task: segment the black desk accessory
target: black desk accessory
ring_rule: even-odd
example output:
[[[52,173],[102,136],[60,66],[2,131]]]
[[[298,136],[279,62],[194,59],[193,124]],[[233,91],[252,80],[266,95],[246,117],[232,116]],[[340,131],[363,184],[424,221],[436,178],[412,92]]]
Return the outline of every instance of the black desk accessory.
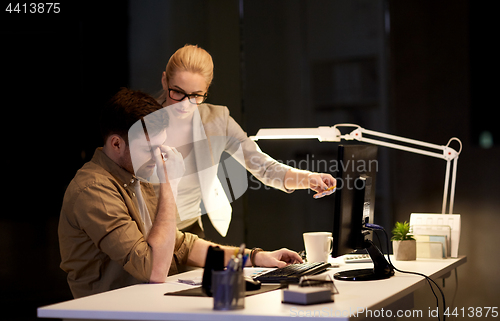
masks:
[[[204,294],[210,297],[212,296],[211,286],[212,284],[212,271],[224,271],[224,251],[218,246],[212,247],[214,246],[209,246],[207,253],[202,281],[202,290]]]

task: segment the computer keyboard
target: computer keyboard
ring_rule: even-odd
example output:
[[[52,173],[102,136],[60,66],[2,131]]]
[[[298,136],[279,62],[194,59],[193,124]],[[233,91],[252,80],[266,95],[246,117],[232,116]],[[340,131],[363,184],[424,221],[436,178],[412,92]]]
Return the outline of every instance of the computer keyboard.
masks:
[[[321,262],[312,262],[310,263],[305,263],[291,264],[285,267],[276,269],[262,274],[253,278],[263,283],[279,283],[283,282],[290,283],[298,283],[301,276],[318,274],[324,272],[327,268],[331,266],[329,263]]]
[[[346,254],[348,255],[344,255],[344,262],[347,263],[370,263],[373,261],[372,260],[369,254]]]

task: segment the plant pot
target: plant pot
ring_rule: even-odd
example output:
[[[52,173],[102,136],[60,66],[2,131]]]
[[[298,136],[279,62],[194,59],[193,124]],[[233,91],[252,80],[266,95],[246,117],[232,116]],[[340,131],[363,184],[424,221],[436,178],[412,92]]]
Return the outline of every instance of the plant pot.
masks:
[[[407,261],[416,260],[416,240],[406,240],[402,241],[393,241],[393,249],[395,260],[402,261]]]

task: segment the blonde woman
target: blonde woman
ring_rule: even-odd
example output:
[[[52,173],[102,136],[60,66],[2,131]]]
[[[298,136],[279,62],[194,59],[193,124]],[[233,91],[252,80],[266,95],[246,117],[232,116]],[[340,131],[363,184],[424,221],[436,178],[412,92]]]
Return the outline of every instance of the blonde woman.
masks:
[[[205,103],[208,90],[213,78],[213,62],[210,54],[198,46],[186,45],[175,52],[169,60],[161,78],[163,90],[158,99],[159,103],[168,110],[169,122],[166,145],[176,148],[184,158],[186,173],[179,185],[177,203],[179,213],[178,226],[179,230],[188,231],[203,236],[203,231],[200,218],[201,213],[200,204],[202,200],[211,221],[220,234],[225,236],[231,219],[231,207],[217,177],[216,167],[224,150],[236,159],[253,175],[263,183],[290,194],[296,189],[311,189],[317,192],[313,197],[318,198],[331,194],[331,188],[337,185],[332,175],[296,169],[278,162],[262,152],[256,143],[252,141],[231,116],[227,107]]]

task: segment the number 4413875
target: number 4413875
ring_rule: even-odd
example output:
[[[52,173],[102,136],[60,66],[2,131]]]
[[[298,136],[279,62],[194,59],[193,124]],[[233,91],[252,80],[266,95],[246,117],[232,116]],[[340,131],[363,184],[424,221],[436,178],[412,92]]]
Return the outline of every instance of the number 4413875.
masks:
[[[491,317],[495,318],[499,316],[498,307],[470,307],[466,308],[462,307],[463,308],[455,308],[452,310],[448,307],[444,312],[445,315],[451,317],[451,316],[460,317],[464,317],[479,318],[484,317],[486,318]]]
[[[13,13],[59,13],[61,10],[60,3],[9,3],[5,10],[6,12]]]

